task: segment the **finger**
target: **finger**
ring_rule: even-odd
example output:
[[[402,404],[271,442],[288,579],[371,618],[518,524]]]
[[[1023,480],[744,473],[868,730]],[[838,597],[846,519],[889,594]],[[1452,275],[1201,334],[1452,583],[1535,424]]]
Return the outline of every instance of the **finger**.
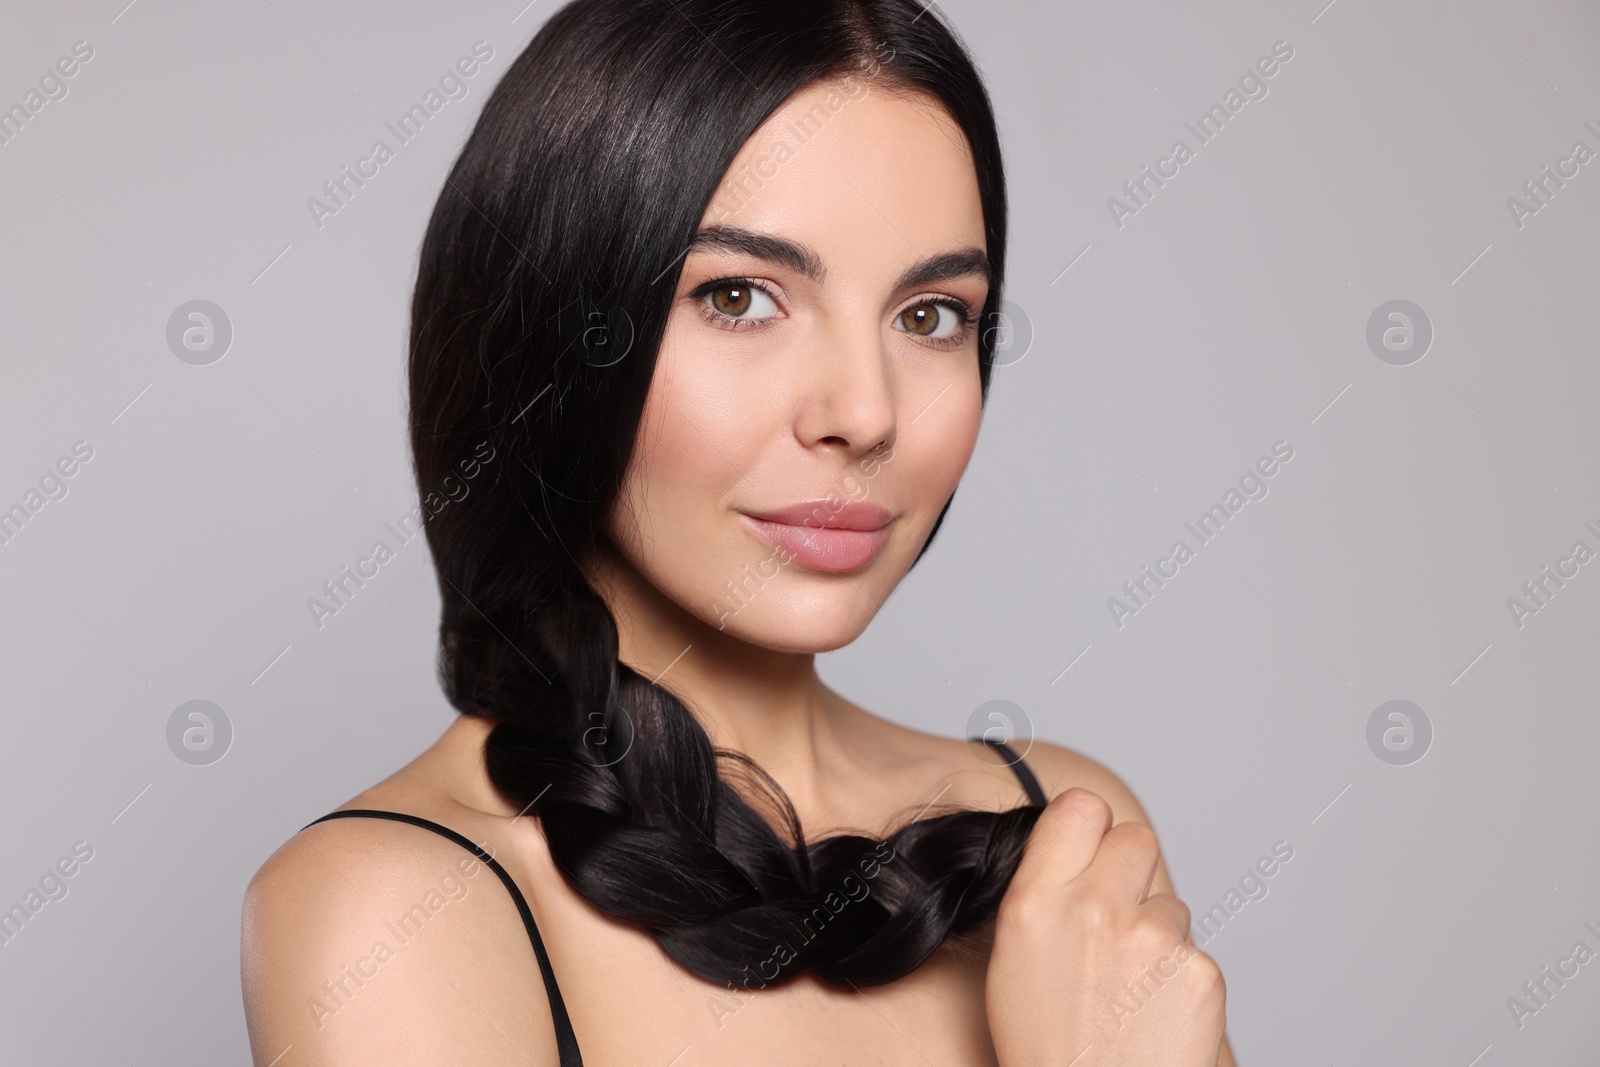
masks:
[[[1191,911],[1183,901],[1172,893],[1153,893],[1144,901],[1142,906],[1157,914],[1173,933],[1175,940],[1192,942],[1191,931]]]
[[[1141,904],[1150,892],[1159,858],[1159,849],[1153,831],[1142,823],[1127,821],[1113,826],[1104,836],[1097,853],[1084,873],[1086,879],[1103,881],[1117,898]]]
[[[1058,795],[1047,804],[1030,833],[1012,883],[1016,887],[1055,890],[1065,886],[1083,873],[1098,852],[1102,838],[1110,827],[1112,811],[1104,799],[1086,789],[1072,788]]]

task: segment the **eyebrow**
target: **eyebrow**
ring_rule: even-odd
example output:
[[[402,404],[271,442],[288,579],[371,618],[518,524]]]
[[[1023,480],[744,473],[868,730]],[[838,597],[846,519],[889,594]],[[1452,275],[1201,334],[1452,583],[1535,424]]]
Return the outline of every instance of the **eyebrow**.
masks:
[[[809,247],[788,239],[731,226],[715,225],[699,231],[690,242],[689,249],[710,248],[745,254],[793,269],[812,281],[820,283],[824,279],[826,271],[817,253]],[[986,253],[974,246],[956,251],[936,254],[919,260],[903,271],[895,283],[895,291],[902,291],[949,278],[979,275],[993,288],[994,271]]]

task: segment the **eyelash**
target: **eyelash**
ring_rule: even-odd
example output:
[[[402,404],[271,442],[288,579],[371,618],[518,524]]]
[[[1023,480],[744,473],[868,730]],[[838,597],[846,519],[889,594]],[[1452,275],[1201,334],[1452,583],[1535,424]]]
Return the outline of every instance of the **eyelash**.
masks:
[[[746,277],[728,277],[709,281],[696,288],[690,295],[704,320],[711,324],[734,330],[755,328],[767,325],[767,321],[734,318],[716,310],[705,298],[718,289],[732,287],[744,287],[760,291],[776,302],[776,298],[768,288]],[[948,296],[930,295],[910,302],[895,315],[896,320],[907,311],[918,306],[931,305],[950,310],[960,318],[962,325],[961,331],[946,337],[934,338],[922,337],[909,330],[902,330],[927,345],[943,349],[952,349],[964,346],[979,317],[963,302]]]

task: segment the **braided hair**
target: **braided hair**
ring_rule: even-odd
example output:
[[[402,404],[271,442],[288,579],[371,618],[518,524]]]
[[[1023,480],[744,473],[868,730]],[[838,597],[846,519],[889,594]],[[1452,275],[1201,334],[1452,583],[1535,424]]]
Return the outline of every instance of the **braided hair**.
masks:
[[[838,986],[886,984],[916,969],[945,939],[971,936],[992,920],[1040,808],[940,811],[902,825],[883,841],[847,833],[807,842],[784,791],[748,756],[717,748],[682,700],[619,661],[616,621],[577,563],[597,543],[628,466],[683,254],[740,146],[794,93],[814,83],[850,77],[935,99],[965,133],[975,168],[994,278],[983,321],[998,312],[1007,210],[998,138],[987,94],[970,58],[936,11],[915,0],[573,0],[553,15],[496,85],[444,185],[424,235],[413,297],[409,373],[411,442],[418,485],[435,486],[472,452],[475,489],[424,519],[442,599],[438,672],[453,707],[494,723],[484,745],[487,774],[502,797],[539,817],[554,860],[571,888],[606,916],[646,928],[669,956],[702,978],[731,985],[774,984],[808,972]],[[985,396],[993,362],[993,332],[980,331],[978,364]]]

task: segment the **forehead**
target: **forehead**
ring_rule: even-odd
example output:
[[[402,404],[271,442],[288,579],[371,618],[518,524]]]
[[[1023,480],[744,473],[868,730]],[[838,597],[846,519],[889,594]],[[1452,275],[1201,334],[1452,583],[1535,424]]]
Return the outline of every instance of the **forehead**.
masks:
[[[926,96],[888,89],[857,76],[810,85],[785,102],[743,145],[722,180],[702,220],[702,226],[721,224],[790,237],[814,247],[830,268],[877,264],[883,272],[895,272],[904,262],[957,247],[986,248],[982,210],[972,158],[962,131],[937,102]]]

